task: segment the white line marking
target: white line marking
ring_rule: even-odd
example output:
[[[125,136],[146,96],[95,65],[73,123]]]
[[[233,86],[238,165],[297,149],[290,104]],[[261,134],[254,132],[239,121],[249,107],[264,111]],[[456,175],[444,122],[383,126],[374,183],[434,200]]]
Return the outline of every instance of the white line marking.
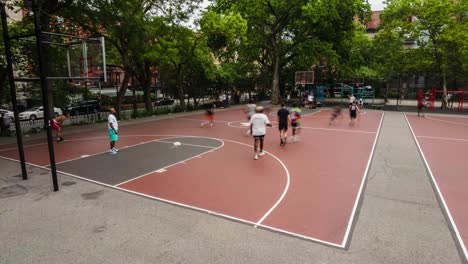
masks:
[[[80,158],[85,158],[91,156],[89,155],[81,155]]]
[[[158,140],[159,139],[155,139],[149,141],[137,143],[138,144],[123,146],[125,147],[120,148],[120,150],[122,150],[133,147],[139,146],[144,144],[153,142]],[[56,162],[56,165],[63,164],[69,162],[78,160],[82,158],[83,157],[72,158],[74,159],[65,160],[60,162]],[[110,151],[108,150],[104,151],[102,151],[97,153],[88,155],[88,157],[95,156],[107,153]],[[84,139],[80,139],[80,141],[91,140],[96,139],[98,138],[82,138]],[[123,136],[119,136],[122,137],[131,137],[127,135]],[[167,139],[171,139],[169,138],[161,138],[161,140]],[[105,138],[109,138],[107,137],[102,137]]]
[[[333,131],[344,132],[357,133],[374,134],[379,132],[364,131],[360,130],[355,130],[337,129],[325,128],[315,127],[311,127],[301,126],[301,128],[309,129],[314,130],[318,130]]]
[[[189,118],[185,118],[179,117],[181,118],[175,118],[173,119],[178,119],[190,121],[204,122],[207,120],[203,119],[199,119]],[[231,121],[219,120],[214,119],[213,122],[224,123],[228,123]]]
[[[444,120],[440,119],[427,116],[424,116],[428,119],[430,119],[436,121],[452,124],[461,125],[468,126],[468,124],[464,123],[449,121]]]
[[[174,205],[180,206],[194,210],[204,212],[213,215],[233,220],[238,222],[245,223],[250,225],[254,225],[255,223],[250,221],[230,216],[219,213],[205,209],[184,204],[149,195],[133,191],[123,188],[96,181],[69,173],[57,170],[57,173],[61,174],[78,179],[114,189],[119,190],[124,192],[159,201]],[[28,165],[50,171],[52,169],[34,164],[28,164]],[[16,160],[0,156],[0,157],[11,161],[18,162],[20,161]]]
[[[245,129],[250,127],[249,123],[244,123],[244,121],[240,121],[238,120],[236,121],[232,121],[227,123],[228,126],[231,127],[236,128],[240,128]],[[267,127],[267,129],[274,128],[278,127],[277,126],[273,126],[271,127]],[[270,120],[271,123],[279,123],[275,121],[272,121]],[[239,125],[236,125],[232,123],[239,123]]]
[[[166,169],[160,169],[154,172],[158,173],[163,173],[167,171]]]
[[[107,184],[61,171],[57,171],[58,173],[83,180],[89,182],[115,189],[120,190],[125,192],[159,201],[165,202],[169,204],[177,205],[183,207],[214,215],[239,222],[244,223],[263,228],[277,232],[287,234],[292,236],[301,238],[325,244],[343,249],[345,247],[339,245],[314,238],[305,236],[298,234],[279,229],[238,218],[218,213],[208,210],[172,201],[148,195],[132,191],[119,187]],[[182,135],[125,135],[128,137],[171,137],[175,138],[180,137],[205,138],[209,138],[207,137],[192,136]],[[250,145],[244,143],[231,140],[214,138],[209,139],[215,139],[223,141],[230,142],[246,146],[251,147]],[[33,164],[27,163],[29,165],[51,171],[50,168],[45,167]],[[282,201],[278,200],[272,208],[268,212],[272,212],[275,207]],[[289,176],[289,172],[286,166],[281,161],[281,164]],[[0,156],[2,158],[16,162],[20,161]],[[283,191],[282,197],[284,198],[289,186]],[[273,156],[278,160],[280,159],[268,152],[266,152],[268,155]],[[211,150],[206,152],[208,153],[214,151]],[[288,177],[287,182],[291,182]]]
[[[281,164],[284,169],[286,173],[286,178],[287,176],[286,182],[287,182],[282,194],[275,204],[271,207],[263,217],[254,225],[260,224],[280,203],[284,198],[289,189],[290,179],[290,175],[289,171],[284,163],[277,157],[269,152],[264,151],[269,155],[275,159]],[[127,135],[125,136],[142,137],[146,136],[157,137],[161,137],[180,138],[184,137],[193,138],[203,138],[214,139],[222,142],[223,144],[219,147],[215,149],[210,150],[210,152],[215,150],[223,146],[224,146],[224,141],[233,143],[245,146],[251,148],[251,145],[236,141],[232,140],[215,138],[205,137],[194,136],[174,135]],[[147,174],[139,176],[136,178],[114,185],[116,186],[121,185],[130,181],[140,178],[149,174],[148,172]],[[165,169],[176,164],[174,164],[167,167],[161,169]],[[153,141],[159,141],[157,139]],[[195,157],[189,158],[191,159]],[[162,138],[165,139],[167,138]]]
[[[439,199],[442,203],[444,211],[445,211],[448,218],[454,231],[465,257],[467,261],[468,259],[468,252],[460,233],[454,221],[451,213],[448,207],[444,197],[433,174],[428,162],[413,130],[411,125],[408,119],[406,114],[405,113],[405,117],[414,139],[416,143],[420,153],[423,159],[427,169],[431,177],[431,179],[439,197]]]
[[[323,111],[322,110],[318,110],[318,111],[307,114],[305,114],[301,116],[302,118],[307,117],[309,117],[319,113]]]
[[[184,143],[180,142],[179,141],[180,145],[185,146],[183,145],[188,146],[198,147],[212,149],[217,149],[218,147],[207,146],[194,144]],[[153,142],[158,142],[172,144],[176,145],[177,144],[173,144],[177,142],[166,141],[160,140],[156,140]],[[179,145],[178,143],[177,145]]]
[[[263,228],[287,234],[293,236],[339,247],[339,245],[319,240],[314,238],[301,235],[274,228],[256,223],[246,220],[238,218],[201,208],[188,205],[141,193],[122,188],[117,185],[111,185],[75,175],[57,170],[57,174],[58,173],[83,180],[89,182],[115,189],[120,190],[125,192],[160,201],[179,206],[203,212],[239,222],[244,223],[251,225],[255,227],[260,226]],[[274,209],[281,201],[285,195],[288,189],[290,180],[289,177],[289,171],[282,161],[271,153],[264,151],[269,155],[273,157],[278,160],[285,170],[288,176],[287,181],[288,183],[281,197],[275,204],[267,213],[267,214],[271,213]],[[251,146],[244,143],[231,140],[214,138],[209,138],[210,139],[214,139],[223,142],[224,147],[224,141],[246,146],[250,148]],[[29,165],[50,171],[52,169],[45,167],[27,163]],[[170,135],[175,138],[182,137],[191,137],[200,138],[196,136]],[[16,160],[0,156],[0,157],[11,161],[18,162],[20,161]],[[156,136],[154,135],[133,135],[136,136]],[[168,135],[158,135],[161,136],[170,136]],[[199,137],[202,138],[207,138],[209,137]]]
[[[417,138],[421,138],[436,139],[445,140],[460,141],[468,142],[468,139],[464,139],[452,138],[439,137],[425,136],[417,136]]]
[[[175,142],[165,141],[163,140],[168,139],[172,139],[175,137],[162,137],[160,138],[142,142],[132,145],[125,146],[119,149],[125,149],[138,146],[149,143],[156,142],[167,143],[172,144]],[[75,158],[55,163],[57,165],[73,161],[78,160],[85,157],[77,157],[79,158]],[[180,143],[183,145],[208,148],[212,149],[216,147],[213,147],[206,146],[200,145],[190,144]],[[109,152],[109,150],[105,150],[107,151],[104,151],[89,155],[86,156],[88,157],[95,156],[107,153]],[[88,140],[99,139],[101,138],[83,138],[75,141],[83,141]],[[119,137],[139,137],[137,136],[127,135],[123,135]],[[151,135],[144,135],[141,137],[149,136],[153,136]],[[107,137],[101,137],[104,138],[109,138]],[[157,137],[159,136],[155,136],[153,137]]]
[[[285,189],[284,189],[282,194],[275,204],[271,207],[255,225],[255,227],[256,227],[262,223],[271,213],[281,202],[283,200],[287,193],[290,185],[290,174],[285,164],[277,157],[268,152],[264,151],[267,153],[277,160],[283,167],[286,172],[287,178]]]
[[[81,141],[85,140],[102,139],[109,138],[108,136],[106,137],[95,137],[83,139],[68,139],[61,143],[59,144],[63,144],[68,142]],[[47,143],[41,143],[26,145],[23,146],[23,148],[35,147],[36,146],[46,145],[49,143],[45,142]],[[16,147],[12,148],[6,149],[0,149],[0,151],[4,151],[15,150],[19,149]]]
[[[331,246],[336,247],[342,249],[344,249],[345,248],[341,245],[314,238],[302,235],[296,233],[273,227],[266,225],[261,225],[263,224],[254,226],[257,227],[268,229],[273,231],[282,233],[296,237],[320,243]]]
[[[166,166],[150,172],[144,174],[131,179],[125,181],[114,185],[115,186],[117,186],[122,185],[127,183],[141,178],[159,171],[162,170],[166,170],[171,167],[180,164],[186,164],[186,161],[196,158],[198,156],[193,156],[186,159]],[[224,146],[224,142],[221,140],[213,138],[213,139],[218,141],[222,143],[221,144],[219,147],[211,148],[210,147],[211,151],[214,151],[223,147]],[[181,137],[172,137],[175,138],[183,138]],[[171,142],[165,142],[168,143],[173,143]],[[158,142],[160,141],[155,141]]]
[[[349,238],[349,236],[351,229],[359,203],[362,194],[363,188],[367,179],[368,173],[370,166],[375,150],[376,146],[380,133],[384,117],[384,113],[382,113],[382,115],[377,133],[376,134],[371,152],[370,153],[366,168],[362,179],[358,194],[355,201],[350,219],[349,220],[345,235],[341,247],[345,248]]]
[[[248,127],[241,126],[237,126],[232,124],[235,123],[241,123],[244,121],[230,121],[232,122],[228,122],[227,124],[229,127],[238,128],[246,129]]]

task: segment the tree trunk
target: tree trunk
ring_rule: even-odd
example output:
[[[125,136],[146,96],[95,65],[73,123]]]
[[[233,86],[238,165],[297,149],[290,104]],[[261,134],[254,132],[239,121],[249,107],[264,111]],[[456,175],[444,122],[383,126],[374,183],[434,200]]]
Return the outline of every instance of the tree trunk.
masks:
[[[128,86],[128,82],[130,78],[129,71],[125,71],[124,79],[123,80],[119,89],[116,100],[116,109],[117,115],[120,119],[121,110],[121,106],[127,90]]]
[[[181,108],[185,110],[186,106],[185,101],[185,97],[184,90],[181,84],[177,84],[177,89],[179,96],[179,103],[181,107]]]
[[[185,95],[184,90],[182,85],[181,70],[182,65],[178,65],[177,68],[177,84],[176,84],[179,100],[180,107],[185,110],[186,106],[185,101]]]
[[[274,105],[278,104],[279,94],[279,67],[280,59],[279,52],[276,48],[274,52],[274,70],[271,95],[271,100]]]
[[[153,105],[151,99],[151,88],[149,83],[146,83],[144,89],[144,94],[145,106],[146,110],[148,113],[152,113],[153,111]]]
[[[442,101],[441,108],[445,109],[445,107],[446,109],[448,104],[447,95],[447,84],[446,71],[444,70],[442,70],[442,86],[443,90]]]

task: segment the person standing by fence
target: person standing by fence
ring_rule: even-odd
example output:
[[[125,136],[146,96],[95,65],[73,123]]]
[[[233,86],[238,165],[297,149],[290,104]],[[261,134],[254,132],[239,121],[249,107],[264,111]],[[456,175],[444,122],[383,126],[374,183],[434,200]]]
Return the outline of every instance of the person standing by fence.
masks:
[[[119,150],[115,148],[116,141],[118,140],[118,124],[117,119],[115,116],[116,111],[114,108],[110,108],[110,113],[108,117],[108,132],[110,139],[110,149],[109,153],[113,155],[118,154]]]

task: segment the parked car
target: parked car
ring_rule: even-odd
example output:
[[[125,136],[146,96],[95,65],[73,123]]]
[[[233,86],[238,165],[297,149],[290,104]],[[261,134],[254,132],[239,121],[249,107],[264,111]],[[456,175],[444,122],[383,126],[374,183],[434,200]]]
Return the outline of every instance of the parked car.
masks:
[[[38,106],[40,107],[34,107],[19,114],[19,119],[22,120],[33,120],[40,119],[44,118],[44,110],[43,106]],[[59,108],[54,107],[54,116],[62,115],[63,113],[61,109]]]
[[[11,111],[4,109],[0,109],[0,115],[1,115],[5,114],[4,115],[9,117],[14,118],[14,113]]]
[[[155,106],[163,106],[170,105],[174,104],[174,100],[170,98],[161,98],[156,100]]]
[[[89,100],[87,101],[82,101],[75,104],[73,104],[67,108],[67,112],[71,115],[77,115],[89,113],[96,113],[100,112],[100,104],[98,100]]]

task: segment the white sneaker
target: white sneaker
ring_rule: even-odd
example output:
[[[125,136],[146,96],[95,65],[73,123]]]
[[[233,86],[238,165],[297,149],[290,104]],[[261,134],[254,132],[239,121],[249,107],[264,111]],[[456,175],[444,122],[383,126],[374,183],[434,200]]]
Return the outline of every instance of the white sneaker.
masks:
[[[254,160],[258,160],[259,157],[258,154],[255,154],[254,156]]]
[[[119,152],[119,149],[113,148],[112,150],[116,152]]]
[[[266,152],[262,151],[257,155],[262,156],[266,155],[265,154],[265,153]]]
[[[113,150],[112,150],[108,153],[112,155],[118,154],[117,153],[117,151]]]

